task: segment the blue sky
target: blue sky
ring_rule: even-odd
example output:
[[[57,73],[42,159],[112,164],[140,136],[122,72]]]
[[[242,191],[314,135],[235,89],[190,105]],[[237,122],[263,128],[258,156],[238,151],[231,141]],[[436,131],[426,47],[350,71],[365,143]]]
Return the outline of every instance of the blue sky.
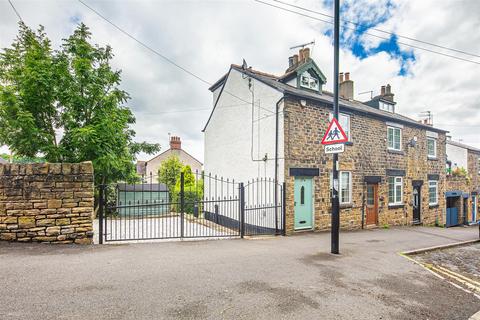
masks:
[[[380,27],[394,15],[397,7],[392,1],[387,0],[382,4],[361,2],[360,7],[357,2],[343,1],[340,8],[341,24],[342,31],[340,41],[342,48],[350,50],[354,55],[360,59],[364,59],[381,52],[385,52],[395,59],[399,60],[400,66],[398,73],[399,76],[406,76],[410,72],[409,68],[411,63],[415,61],[415,55],[412,51],[401,48],[398,43],[398,36],[381,33],[370,30],[373,28]],[[365,43],[365,37],[371,37],[365,33],[375,34],[386,39],[382,40],[378,38],[372,37],[375,40],[380,40],[373,47],[369,43]],[[333,34],[333,27],[326,29],[325,34],[331,38]],[[333,7],[333,0],[324,0],[325,7]],[[346,21],[354,22],[359,25],[354,25]]]
[[[369,97],[359,93],[372,91],[378,94],[382,85],[391,84],[399,113],[418,120],[418,112],[428,110],[434,112],[434,125],[450,131],[454,139],[480,148],[478,132],[480,124],[480,95],[476,79],[480,66],[398,45],[398,39],[384,34],[376,33],[389,39],[385,41],[364,35],[367,29],[375,27],[446,46],[480,54],[480,34],[470,30],[480,30],[480,1],[432,0],[413,1],[397,0],[342,0],[342,19],[359,22],[365,26],[356,30],[343,30],[340,64],[340,72],[350,72],[355,84],[356,100],[365,101]],[[280,75],[288,66],[288,57],[294,53],[289,47],[316,39],[316,43],[312,50],[312,57],[327,77],[327,90],[331,90],[333,71],[333,52],[330,25],[277,9],[249,0],[214,1],[132,0],[115,1],[87,0],[88,4],[139,39],[179,64],[213,83],[226,72],[231,63],[241,64],[244,59],[257,70]],[[92,40],[102,46],[111,45],[114,53],[113,67],[122,71],[122,89],[128,92],[132,98],[128,103],[136,117],[137,141],[159,142],[165,151],[168,146],[168,134],[180,136],[185,149],[197,158],[203,160],[203,129],[212,109],[212,96],[206,84],[186,74],[132,40],[98,17],[75,0],[47,0],[39,1],[15,0],[15,5],[23,19],[34,28],[43,25],[55,48],[61,45],[61,39],[68,37],[80,20],[92,29]],[[0,48],[10,46],[18,31],[17,17],[7,1],[0,1]],[[291,3],[329,14],[333,13],[332,0],[284,0]],[[148,160],[150,156],[142,155],[141,160]],[[0,153],[8,150],[0,145]]]

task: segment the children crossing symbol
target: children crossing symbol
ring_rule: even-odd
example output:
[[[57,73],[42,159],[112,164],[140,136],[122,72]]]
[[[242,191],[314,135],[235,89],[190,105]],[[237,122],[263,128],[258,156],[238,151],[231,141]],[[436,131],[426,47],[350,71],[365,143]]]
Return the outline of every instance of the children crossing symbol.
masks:
[[[348,141],[348,139],[345,133],[336,118],[333,118],[330,123],[321,143],[324,145],[326,145],[344,143]]]

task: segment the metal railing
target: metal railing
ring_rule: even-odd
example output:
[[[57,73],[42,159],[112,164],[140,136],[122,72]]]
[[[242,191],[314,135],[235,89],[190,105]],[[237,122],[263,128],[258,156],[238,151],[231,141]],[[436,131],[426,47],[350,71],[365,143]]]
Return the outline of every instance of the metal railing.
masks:
[[[273,234],[284,234],[285,226],[285,185],[278,185],[271,179],[255,179],[244,184],[220,177],[195,173],[193,180],[191,174],[187,177],[182,173],[177,185],[168,187],[151,176],[148,183],[145,179],[133,184],[120,183],[99,186],[99,242],[186,238],[218,238]]]

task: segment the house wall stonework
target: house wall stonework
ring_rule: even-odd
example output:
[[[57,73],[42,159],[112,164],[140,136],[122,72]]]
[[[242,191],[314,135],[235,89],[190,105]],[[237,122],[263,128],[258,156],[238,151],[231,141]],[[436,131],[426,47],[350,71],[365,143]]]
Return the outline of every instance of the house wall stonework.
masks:
[[[475,191],[480,192],[480,166],[479,162],[480,156],[480,152],[475,151],[471,150],[468,150],[468,173],[471,178],[472,190],[473,191]]]
[[[365,176],[381,176],[381,181],[378,185],[379,206],[378,225],[410,225],[413,220],[413,180],[423,180],[421,191],[421,221],[426,225],[443,224],[445,219],[445,133],[439,133],[437,143],[437,159],[427,160],[426,130],[404,124],[402,131],[402,152],[387,151],[387,124],[385,120],[357,113],[341,111],[350,115],[351,142],[345,146],[345,152],[340,154],[340,170],[352,172],[352,199],[351,204],[341,206],[340,220],[342,229],[361,229],[364,216],[364,198],[366,191]],[[286,216],[287,233],[294,232],[294,177],[289,175],[289,168],[319,168],[319,176],[313,178],[314,188],[314,208],[315,230],[325,230],[330,228],[331,219],[330,192],[330,174],[332,170],[332,156],[325,154],[321,141],[327,129],[331,107],[327,105],[308,101],[306,107],[302,107],[296,99],[290,98],[285,101],[284,120],[285,162],[284,174],[287,185]],[[387,169],[405,170],[403,181],[403,206],[388,207],[388,182]],[[428,174],[438,175],[438,205],[430,207],[428,201]],[[407,145],[416,136],[417,140],[415,147]]]
[[[476,219],[479,220],[479,213],[480,201],[479,197],[480,191],[480,175],[479,173],[480,167],[478,162],[480,157],[480,152],[468,150],[467,155],[467,177],[461,176],[449,175],[447,178],[447,191],[454,190],[459,190],[468,195],[468,198],[462,198],[458,203],[459,221],[464,222],[466,216],[468,222],[473,221],[473,199],[472,195],[476,195],[475,200],[477,203],[477,210]],[[464,202],[467,202],[466,207],[468,211],[464,212]]]
[[[472,187],[471,180],[466,177],[460,176],[448,175],[446,181],[446,185],[447,191],[461,191],[470,195],[470,191]],[[456,207],[458,211],[458,223],[465,223],[465,217],[470,220],[471,216],[471,197],[465,199],[463,195],[455,198],[453,202],[453,207]],[[465,201],[467,204],[467,212],[464,211],[464,205]]]
[[[0,240],[26,242],[69,243],[91,244],[93,239],[93,226],[92,222],[94,210],[93,165],[89,162],[77,164],[62,163],[14,164],[0,164]]]

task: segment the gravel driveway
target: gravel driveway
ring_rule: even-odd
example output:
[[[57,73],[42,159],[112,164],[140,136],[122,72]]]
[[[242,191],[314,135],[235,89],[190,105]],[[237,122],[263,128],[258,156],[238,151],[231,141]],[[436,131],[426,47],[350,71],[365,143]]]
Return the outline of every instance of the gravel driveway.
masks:
[[[305,233],[287,237],[273,237],[249,240],[187,241],[135,244],[79,246],[24,245],[0,243],[0,281],[2,288],[0,319],[330,319],[467,319],[480,309],[480,300],[440,279],[411,261],[399,255],[398,252],[477,238],[478,228],[451,228],[447,229],[416,227],[371,230],[341,233],[341,256],[330,255],[330,233]]]

